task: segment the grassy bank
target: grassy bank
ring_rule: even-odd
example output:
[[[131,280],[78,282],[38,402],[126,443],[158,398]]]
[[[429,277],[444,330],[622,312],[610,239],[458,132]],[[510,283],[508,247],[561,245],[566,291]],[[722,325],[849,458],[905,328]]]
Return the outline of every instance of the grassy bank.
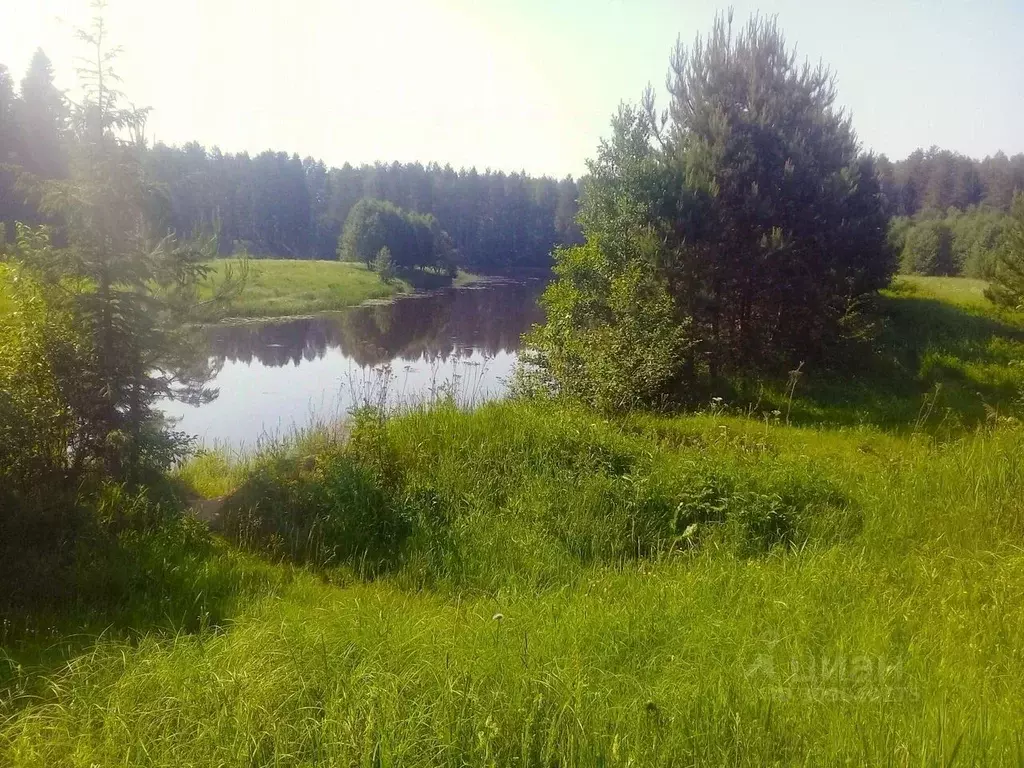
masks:
[[[788,402],[765,399],[757,409],[714,401],[702,415],[609,418],[555,403],[506,402],[467,412],[443,404],[389,418],[365,412],[346,435],[310,434],[237,462],[207,454],[183,469],[179,479],[210,494],[235,491],[223,510],[222,533],[200,547],[189,533],[130,550],[135,567],[155,576],[140,580],[121,606],[75,629],[66,618],[5,627],[0,765],[96,765],[1019,765],[1024,757],[1024,551],[1024,432],[1013,387],[977,390],[976,384],[1019,382],[1020,355],[978,360],[1015,341],[1019,326],[979,305],[968,313],[925,281],[887,296],[888,333],[932,323],[896,347],[880,336],[881,371],[895,358],[907,369],[875,413],[855,396],[874,373],[848,383],[846,411],[837,383],[811,370]],[[931,400],[933,357],[942,352],[947,368],[963,370],[957,397]],[[935,321],[964,323],[959,347]],[[977,420],[974,400],[994,409]]]
[[[231,317],[267,317],[297,315],[344,309],[371,299],[387,298],[401,293],[466,284],[477,277],[462,272],[453,280],[445,276],[428,273],[414,273],[408,277],[386,283],[364,265],[346,262],[332,261],[252,259],[248,261],[247,279],[242,293],[230,303],[227,312]],[[227,269],[238,271],[238,262],[219,260],[212,263],[211,285],[223,277]]]

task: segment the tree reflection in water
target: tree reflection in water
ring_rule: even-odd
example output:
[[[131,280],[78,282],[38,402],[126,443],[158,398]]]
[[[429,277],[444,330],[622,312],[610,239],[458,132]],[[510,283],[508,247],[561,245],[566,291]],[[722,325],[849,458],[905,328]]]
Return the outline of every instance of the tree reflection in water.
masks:
[[[390,390],[400,402],[427,400],[441,387],[457,379],[460,390],[476,402],[504,395],[505,381],[515,367],[521,335],[543,317],[535,302],[543,283],[501,283],[401,298],[393,303],[360,307],[346,312],[274,323],[221,326],[210,329],[211,356],[218,372],[212,385],[220,391],[217,400],[197,408],[166,402],[164,412],[179,420],[178,428],[199,437],[202,442],[236,448],[252,445],[264,437],[282,435],[318,422],[339,418],[366,396],[366,389],[381,377],[377,369],[386,365],[393,377]]]
[[[543,318],[535,301],[542,287],[540,282],[491,284],[478,288],[465,288],[403,298],[390,303],[355,308],[346,312],[291,320],[279,323],[219,326],[211,330],[211,350],[217,362],[258,362],[266,366],[298,365],[303,362],[322,358],[330,350],[337,350],[361,367],[382,365],[396,360],[429,362],[446,361],[453,355],[473,351],[491,357],[499,353],[518,351],[521,334]]]

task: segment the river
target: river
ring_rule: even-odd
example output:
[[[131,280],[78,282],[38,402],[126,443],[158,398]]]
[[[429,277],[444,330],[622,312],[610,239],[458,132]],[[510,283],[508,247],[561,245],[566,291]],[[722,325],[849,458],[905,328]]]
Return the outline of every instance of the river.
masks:
[[[385,397],[390,404],[422,402],[451,389],[462,403],[478,403],[503,396],[517,360],[521,334],[543,318],[535,300],[544,286],[540,280],[521,283],[491,283],[398,298],[390,302],[358,307],[342,312],[276,322],[222,325],[209,329],[210,356],[216,372],[210,386],[219,392],[214,401],[196,407],[173,401],[161,405],[165,413],[178,421],[175,428],[195,436],[202,445],[240,450],[257,446],[263,440],[281,437],[317,423],[343,418],[356,404]]]

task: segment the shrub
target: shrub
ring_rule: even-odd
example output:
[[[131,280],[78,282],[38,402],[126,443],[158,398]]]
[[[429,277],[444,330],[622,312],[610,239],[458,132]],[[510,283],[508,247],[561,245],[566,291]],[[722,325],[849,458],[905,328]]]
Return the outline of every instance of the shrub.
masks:
[[[240,489],[231,496],[224,508],[225,527],[229,535],[249,549],[266,552],[274,556],[321,567],[351,565],[371,574],[394,565],[400,556],[402,544],[410,532],[410,517],[403,500],[399,466],[389,455],[386,440],[379,426],[369,417],[358,418],[348,445],[332,444],[322,447],[317,454],[304,456],[282,448],[258,459]]]
[[[390,250],[387,246],[383,246],[379,251],[373,263],[373,269],[380,277],[383,282],[390,283],[394,280],[395,274],[395,267]]]

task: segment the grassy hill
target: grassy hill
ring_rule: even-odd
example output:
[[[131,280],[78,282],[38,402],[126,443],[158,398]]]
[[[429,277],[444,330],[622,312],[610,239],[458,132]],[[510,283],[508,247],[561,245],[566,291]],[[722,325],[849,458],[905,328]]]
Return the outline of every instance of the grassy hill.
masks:
[[[900,282],[880,301],[884,321],[865,343],[864,365],[852,377],[811,369],[789,382],[745,383],[695,416],[634,415],[614,420],[558,403],[504,402],[468,411],[443,403],[391,417],[364,413],[345,437],[311,433],[237,462],[207,454],[183,469],[178,480],[208,493],[234,487],[217,538],[185,520],[164,527],[159,537],[129,539],[115,560],[133,586],[119,602],[6,628],[0,678],[7,693],[0,711],[0,763],[15,765],[610,765],[1017,765],[1024,759],[1024,425],[1024,323],[995,313],[970,281],[914,279]]]

